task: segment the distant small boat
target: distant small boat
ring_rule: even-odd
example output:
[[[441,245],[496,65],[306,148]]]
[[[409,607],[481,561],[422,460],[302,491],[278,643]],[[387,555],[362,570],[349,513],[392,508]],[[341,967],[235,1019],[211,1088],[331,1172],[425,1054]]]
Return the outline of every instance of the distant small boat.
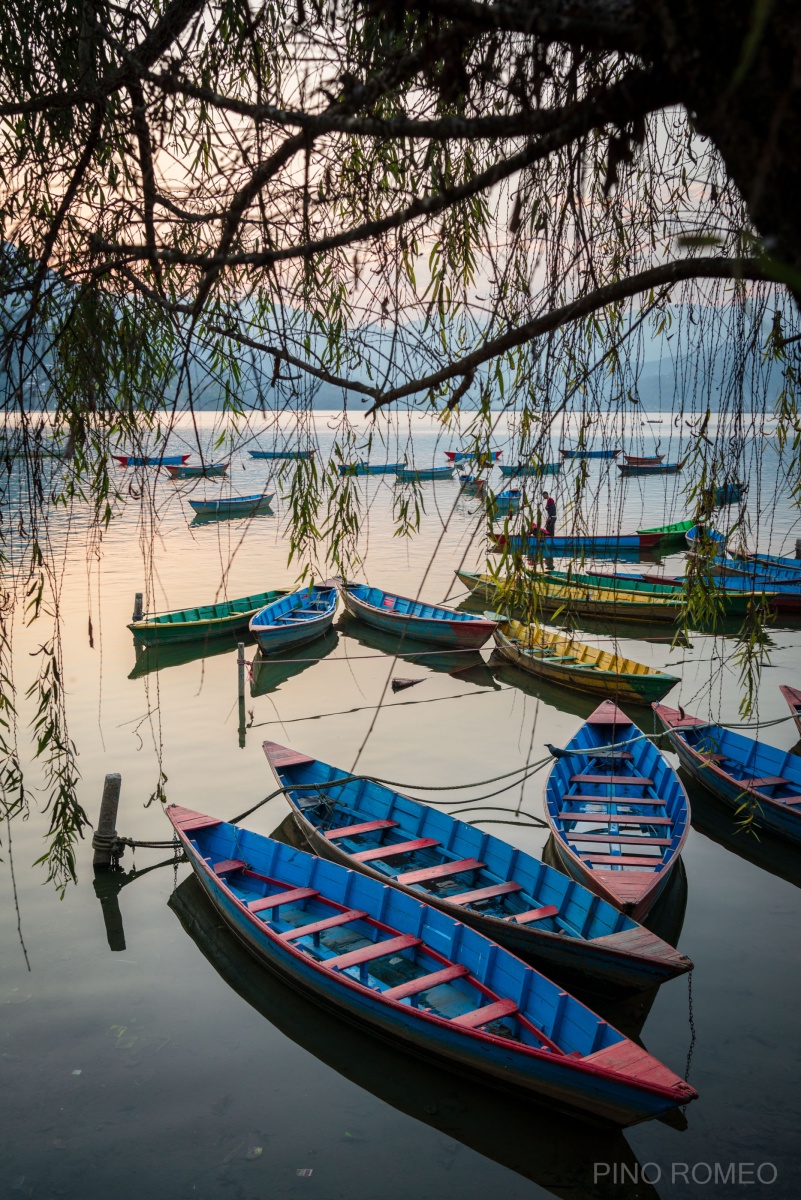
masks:
[[[658,466],[665,458],[664,454],[649,456],[638,456],[623,454],[625,464],[632,466]]]
[[[604,449],[594,450],[578,448],[559,448],[559,453],[566,459],[577,459],[582,458],[591,459],[609,459],[614,458],[621,453],[620,449]]]
[[[685,534],[696,524],[692,518],[656,527],[637,530],[638,534],[643,535],[659,534],[660,539],[658,545],[664,547],[674,544],[685,544]]]
[[[249,633],[257,643],[263,655],[279,652],[315,639],[331,627],[337,607],[337,589],[332,585],[312,586],[302,588],[268,604],[253,616],[249,625]]]
[[[395,474],[405,466],[405,460],[393,463],[371,463],[362,461],[348,464],[339,464],[338,471],[340,476],[361,476],[374,475]]]
[[[521,499],[521,493],[519,489],[508,489],[494,494],[493,502],[497,512],[500,514],[508,513],[516,509]]]
[[[787,685],[780,685],[780,691],[788,704],[796,726],[801,735],[801,690],[792,687]]]
[[[651,464],[644,463],[638,464],[617,464],[622,477],[629,477],[651,475],[666,475],[678,473],[682,468],[682,464],[678,462],[672,463],[663,463],[659,462]]]
[[[204,606],[193,607],[145,616],[141,620],[130,623],[128,628],[138,640],[150,645],[155,644],[185,642],[202,642],[209,639],[246,631],[253,616],[267,605],[289,593],[285,590],[272,590],[232,600]]]
[[[403,467],[396,472],[396,478],[398,482],[409,482],[453,479],[453,466],[448,466],[417,469]]]
[[[748,487],[747,483],[737,481],[713,488],[713,503],[716,508],[739,503],[742,499]]]
[[[182,479],[200,477],[215,477],[224,476],[228,470],[229,462],[225,463],[189,465],[167,465],[166,470],[173,479]]]
[[[468,650],[481,648],[491,635],[497,621],[442,605],[432,605],[393,594],[368,585],[344,582],[339,585],[344,607],[350,615],[383,632],[425,643]]]
[[[274,451],[248,450],[249,455],[255,459],[274,460],[289,460],[310,459],[314,453],[313,449],[307,450],[292,450]]]
[[[244,496],[224,497],[213,500],[191,500],[187,501],[197,516],[227,516],[251,514],[260,511],[269,509],[274,496],[273,492]]]
[[[683,767],[701,784],[735,811],[742,819],[753,815],[755,829],[762,828],[801,845],[801,759],[796,755],[660,704],[654,704],[654,713],[666,731]]]
[[[514,553],[524,553],[534,556],[538,555],[553,556],[564,553],[589,553],[593,551],[646,550],[654,548],[661,539],[659,534],[550,536],[544,533],[522,537],[513,535],[490,534],[490,550],[494,552],[508,550]]]
[[[463,474],[458,477],[463,491],[467,493],[482,496],[485,494],[487,486],[486,480],[476,476]]]
[[[692,1087],[554,983],[459,920],[377,881],[269,838],[173,804],[166,811],[197,878],[222,919],[257,959],[319,1004],[337,1009],[359,1025],[425,1058],[482,1076],[497,1086],[545,1096],[553,1103],[583,1109],[622,1126],[661,1114],[698,1096]]]
[[[546,817],[554,835],[557,851],[568,872],[603,898],[615,904],[638,921],[644,919],[663,890],[679,858],[689,830],[689,801],[678,776],[657,748],[612,701],[606,700],[598,707],[555,760],[546,785]]]
[[[278,785],[285,788],[295,825],[307,846],[320,856],[362,872],[430,904],[473,927],[510,951],[535,957],[544,965],[572,974],[579,972],[618,987],[637,989],[648,979],[659,983],[690,968],[689,960],[607,904],[598,904],[589,892],[537,858],[440,810],[399,793],[373,780],[351,779],[348,772],[270,741],[263,746]]]
[[[456,464],[464,462],[476,462],[478,465],[487,466],[501,458],[502,450],[495,450],[487,452],[472,451],[444,451],[445,455],[451,463]]]
[[[562,632],[539,625],[525,625],[513,620],[506,620],[498,625],[493,635],[498,651],[507,659],[528,673],[581,692],[613,698],[621,702],[648,705],[662,698],[679,682],[679,678],[624,657],[595,647]]]
[[[149,466],[179,466],[185,464],[192,455],[188,453],[183,455],[158,455],[138,456],[112,455],[122,466],[128,467]]]
[[[546,463],[525,463],[519,462],[514,465],[499,465],[500,474],[505,478],[518,477],[540,477],[548,475],[555,475],[560,473],[562,466],[562,462]]]

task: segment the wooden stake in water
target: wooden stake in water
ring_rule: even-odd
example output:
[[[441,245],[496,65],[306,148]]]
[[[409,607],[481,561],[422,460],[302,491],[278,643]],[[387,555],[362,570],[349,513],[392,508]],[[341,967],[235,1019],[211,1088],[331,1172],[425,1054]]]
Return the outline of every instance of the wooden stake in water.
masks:
[[[244,701],[245,693],[245,669],[246,665],[245,658],[245,648],[244,643],[239,642],[237,646],[238,684],[238,696],[240,701]]]
[[[143,616],[143,593],[137,592],[135,595],[135,599],[134,608],[132,616],[132,621],[135,622],[141,621]]]
[[[112,862],[112,850],[114,842],[117,837],[116,822],[121,790],[121,775],[117,773],[109,773],[105,778],[98,822],[92,841],[94,851],[93,866],[95,870],[110,869]]]

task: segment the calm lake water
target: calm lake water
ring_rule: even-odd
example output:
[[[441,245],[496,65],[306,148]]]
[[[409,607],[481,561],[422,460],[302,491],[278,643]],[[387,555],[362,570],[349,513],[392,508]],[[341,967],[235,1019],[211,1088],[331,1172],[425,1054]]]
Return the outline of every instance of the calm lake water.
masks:
[[[60,901],[33,862],[42,852],[48,819],[39,811],[12,826],[19,909],[31,972],[20,948],[4,830],[0,890],[0,1073],[3,1101],[0,1196],[155,1198],[199,1197],[448,1198],[723,1196],[799,1194],[801,1026],[798,1020],[801,855],[734,832],[730,815],[692,787],[693,823],[680,875],[658,920],[696,964],[694,972],[637,1001],[598,1007],[698,1089],[700,1097],[682,1117],[611,1134],[533,1104],[526,1105],[424,1066],[323,1014],[252,964],[203,901],[186,864],[174,868],[165,849],[126,851],[123,875],[92,881],[90,845],[79,847],[79,882]],[[168,800],[230,819],[272,790],[261,742],[269,738],[344,767],[391,778],[425,796],[428,788],[484,781],[543,756],[543,743],[565,744],[595,704],[578,693],[557,691],[491,661],[490,649],[464,673],[440,657],[395,663],[379,636],[341,619],[333,636],[294,655],[312,662],[275,664],[255,676],[240,730],[235,646],[200,660],[138,657],[126,626],[152,557],[153,607],[161,610],[291,584],[297,570],[287,565],[288,506],[279,480],[274,515],[192,524],[187,498],[263,491],[272,467],[235,450],[229,479],[172,484],[162,473],[119,470],[119,478],[155,499],[160,525],[154,534],[147,503],[133,498],[94,555],[82,510],[53,519],[52,536],[60,565],[70,732],[80,752],[81,800],[95,820],[105,772],[122,772],[119,833],[140,840],[167,840],[169,824],[151,797],[163,769]],[[359,480],[367,504],[360,528],[362,576],[388,588],[433,599],[464,598],[453,568],[482,565],[480,515],[454,482],[423,485],[426,508],[418,538],[392,537],[393,479]],[[678,651],[658,627],[651,638],[619,641],[629,655],[682,676],[667,700],[736,723],[739,693],[734,639],[699,635]],[[633,529],[684,516],[683,475],[626,483],[608,462],[591,466],[592,519],[598,530]],[[792,554],[799,523],[787,497],[786,466],[772,440],[744,430],[741,467],[750,484],[748,511],[761,547]],[[542,772],[484,807],[485,827],[531,851],[543,848]],[[801,679],[801,627],[771,629],[773,665],[764,670],[758,704],[762,721],[786,716],[777,685]],[[460,444],[426,418],[393,424],[382,457],[444,462],[440,449]],[[660,427],[641,420],[626,429],[629,445],[647,453],[660,436],[671,458],[687,447],[667,418]],[[15,628],[17,686],[23,691],[33,679],[32,652],[45,633]],[[247,819],[248,827],[270,834],[286,820],[286,802],[278,797]],[[337,414],[316,413],[313,423],[322,462],[340,433]],[[265,423],[258,445],[295,440],[289,418]],[[786,721],[767,730],[764,738],[787,750],[798,741],[794,725]],[[394,695],[386,686],[393,674],[422,678],[420,686]],[[205,414],[200,429],[206,445],[223,428],[222,417]],[[556,484],[564,525],[573,467]],[[12,475],[4,508],[14,521],[20,486]],[[172,436],[170,450],[192,442],[188,423]],[[505,417],[495,443],[511,458]],[[630,710],[643,729],[654,729],[648,710]],[[608,646],[607,631],[596,627],[590,640]],[[664,563],[678,571],[682,554]]]

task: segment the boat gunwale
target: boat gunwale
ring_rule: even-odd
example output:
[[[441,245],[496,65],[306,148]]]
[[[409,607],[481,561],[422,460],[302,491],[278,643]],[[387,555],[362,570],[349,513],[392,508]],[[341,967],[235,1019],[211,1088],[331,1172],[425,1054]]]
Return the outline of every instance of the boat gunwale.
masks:
[[[435,617],[426,617],[408,613],[400,613],[393,610],[380,608],[353,594],[352,587],[362,587],[382,592],[383,595],[406,601],[413,605],[424,603],[378,588],[373,589],[373,585],[344,582],[337,589],[342,597],[343,605],[347,608],[349,599],[356,607],[360,606],[384,617],[395,618],[402,623],[415,621],[426,622],[437,621],[446,626],[451,618],[439,619]],[[487,637],[497,627],[498,622],[478,615],[454,609],[448,606],[431,604],[429,607],[452,615],[458,625],[463,625],[478,629],[481,625],[487,628]]]

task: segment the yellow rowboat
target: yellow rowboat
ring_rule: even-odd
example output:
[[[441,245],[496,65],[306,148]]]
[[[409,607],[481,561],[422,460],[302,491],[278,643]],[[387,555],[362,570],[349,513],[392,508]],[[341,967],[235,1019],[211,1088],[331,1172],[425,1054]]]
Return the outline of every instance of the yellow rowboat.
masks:
[[[559,584],[543,582],[536,584],[532,581],[530,599],[535,613],[551,614],[563,611],[580,617],[632,621],[646,623],[658,621],[672,623],[679,621],[682,611],[680,599],[673,596],[631,593],[596,586]],[[505,598],[503,586],[491,575],[460,571],[456,572],[458,578],[474,595],[494,603]]]
[[[496,628],[493,635],[498,651],[507,659],[526,672],[576,690],[635,704],[646,705],[653,703],[656,697],[663,697],[680,681],[677,677],[577,640],[559,631],[538,625],[528,625],[508,619]]]

